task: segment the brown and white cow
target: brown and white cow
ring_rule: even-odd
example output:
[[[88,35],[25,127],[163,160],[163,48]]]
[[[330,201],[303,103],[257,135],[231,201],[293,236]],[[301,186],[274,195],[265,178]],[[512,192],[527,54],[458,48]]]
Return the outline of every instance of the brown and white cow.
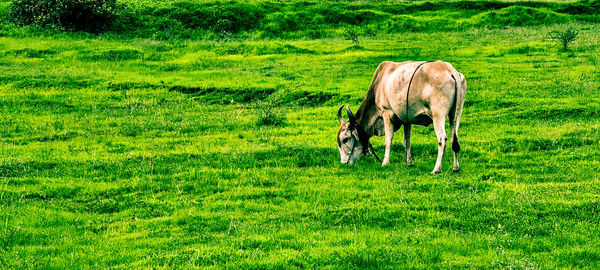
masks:
[[[363,155],[371,154],[369,138],[373,136],[385,136],[385,152],[382,166],[389,165],[390,153],[393,133],[402,126],[404,127],[404,144],[406,151],[406,166],[412,166],[410,148],[411,124],[428,126],[433,123],[438,143],[438,153],[435,166],[431,174],[441,173],[442,159],[446,145],[447,137],[445,129],[445,118],[449,118],[452,136],[452,147],[454,154],[454,162],[453,171],[458,172],[460,167],[456,156],[460,149],[458,141],[458,129],[467,87],[464,76],[455,69],[451,64],[440,61],[434,62],[383,62],[377,67],[370,86],[366,95],[355,116],[346,104],[349,122],[345,121],[342,115],[343,105],[338,108],[338,118],[341,125],[337,135],[337,141],[342,163],[354,164]]]

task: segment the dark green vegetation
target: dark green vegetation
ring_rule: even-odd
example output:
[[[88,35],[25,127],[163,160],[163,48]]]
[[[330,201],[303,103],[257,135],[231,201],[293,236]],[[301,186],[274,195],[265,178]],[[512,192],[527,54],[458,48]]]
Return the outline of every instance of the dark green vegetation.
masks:
[[[0,35],[0,268],[166,267],[235,268],[339,268],[362,267],[387,268],[600,268],[600,185],[598,171],[600,164],[600,49],[598,45],[600,24],[580,22],[578,15],[561,11],[559,7],[588,5],[586,1],[572,4],[476,2],[467,6],[499,5],[496,11],[461,9],[462,2],[450,2],[445,10],[436,3],[406,4],[432,7],[418,12],[421,19],[451,18],[450,13],[471,14],[471,21],[485,14],[534,9],[563,14],[567,22],[578,21],[579,39],[564,53],[548,37],[548,33],[572,24],[515,27],[477,27],[459,31],[380,32],[375,36],[362,35],[359,47],[343,37],[309,40],[286,40],[289,31],[277,40],[243,40],[243,33],[226,40],[204,40],[129,38],[144,29],[122,34],[111,32],[96,36],[79,33],[62,33],[4,24]],[[341,166],[334,138],[338,127],[335,110],[343,102],[357,109],[379,61],[437,60],[449,61],[468,78],[468,91],[461,126],[461,175],[451,174],[451,152],[447,151],[441,175],[430,176],[437,150],[432,127],[414,127],[413,135],[414,168],[404,168],[401,132],[396,135],[391,166],[383,168],[369,156],[353,166]],[[166,13],[152,18],[169,20],[175,4],[166,2],[153,7]],[[280,8],[310,9],[320,5],[293,2]],[[392,5],[360,4],[363,9],[388,8]],[[382,153],[383,138],[372,139],[377,152]],[[239,6],[273,5],[260,2],[240,2]],[[150,10],[150,4],[122,3]]]
[[[31,24],[94,32],[106,31],[128,36],[161,39],[227,39],[232,37],[261,39],[266,38],[322,38],[339,36],[351,28],[357,34],[372,36],[381,33],[452,31],[460,29],[483,28],[502,28],[508,26],[527,26],[574,22],[600,22],[600,0],[587,0],[565,3],[539,2],[522,2],[512,3],[496,1],[447,1],[404,3],[379,1],[370,3],[366,1],[331,2],[317,1],[222,1],[149,1],[126,0],[116,3],[112,0],[15,0],[7,16],[11,21],[25,25]]]
[[[568,49],[568,45],[577,39],[579,33],[576,29],[572,27],[568,27],[562,31],[554,31],[549,34],[549,37],[557,43],[561,45],[563,47],[563,51],[567,51]]]
[[[14,0],[12,4],[8,15],[11,21],[19,25],[34,25],[44,27],[57,27],[61,29],[78,30],[96,33],[104,31],[109,29],[117,18],[119,9],[116,5],[116,0]]]

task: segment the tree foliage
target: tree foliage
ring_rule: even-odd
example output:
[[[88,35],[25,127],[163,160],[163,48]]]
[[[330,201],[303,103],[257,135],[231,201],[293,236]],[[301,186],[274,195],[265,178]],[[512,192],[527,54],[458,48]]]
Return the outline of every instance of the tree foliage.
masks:
[[[13,0],[10,12],[10,17],[15,24],[22,25],[32,25],[69,30],[82,31],[96,33],[108,30],[115,20],[117,16],[116,0]]]

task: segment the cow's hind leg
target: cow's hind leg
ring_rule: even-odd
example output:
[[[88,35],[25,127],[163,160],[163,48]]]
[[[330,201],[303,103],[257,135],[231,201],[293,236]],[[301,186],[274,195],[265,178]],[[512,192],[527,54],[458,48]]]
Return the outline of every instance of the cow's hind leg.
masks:
[[[458,123],[458,119],[455,118],[455,112],[451,110],[451,115],[450,113],[449,117],[452,139],[452,149],[454,154],[453,163],[453,172],[458,173],[460,172],[460,168],[458,160],[458,152],[460,151],[460,147],[458,139],[458,129],[457,127]]]
[[[408,124],[404,124],[404,137],[403,144],[405,148],[406,156],[406,166],[408,167],[413,165],[413,161],[411,155],[411,135],[412,125],[407,123]]]
[[[437,115],[433,114],[433,123],[438,143],[438,153],[436,163],[434,168],[431,174],[437,174],[441,172],[443,154],[446,146],[447,138],[445,130],[445,116]]]

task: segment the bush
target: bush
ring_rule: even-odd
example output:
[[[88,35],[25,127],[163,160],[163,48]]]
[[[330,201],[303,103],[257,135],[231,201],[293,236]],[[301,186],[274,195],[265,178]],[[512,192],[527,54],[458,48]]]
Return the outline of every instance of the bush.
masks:
[[[568,50],[568,44],[576,40],[578,37],[579,32],[573,27],[572,26],[567,28],[562,31],[554,31],[549,34],[549,37],[554,41],[559,44],[563,46],[563,50],[566,51]]]
[[[263,100],[257,99],[255,105],[258,112],[258,118],[256,124],[258,126],[282,126],[286,125],[287,121],[286,117],[275,111],[280,108],[282,102],[282,98],[284,94],[282,90],[271,95]]]
[[[98,33],[109,29],[112,25],[117,16],[116,0],[13,0],[10,12],[10,17],[13,22],[19,25],[35,25],[43,27],[53,27],[70,30],[83,31],[94,33]]]
[[[344,37],[348,40],[352,41],[355,45],[358,45],[359,43],[359,35],[360,35],[358,27],[351,26],[344,28]]]

